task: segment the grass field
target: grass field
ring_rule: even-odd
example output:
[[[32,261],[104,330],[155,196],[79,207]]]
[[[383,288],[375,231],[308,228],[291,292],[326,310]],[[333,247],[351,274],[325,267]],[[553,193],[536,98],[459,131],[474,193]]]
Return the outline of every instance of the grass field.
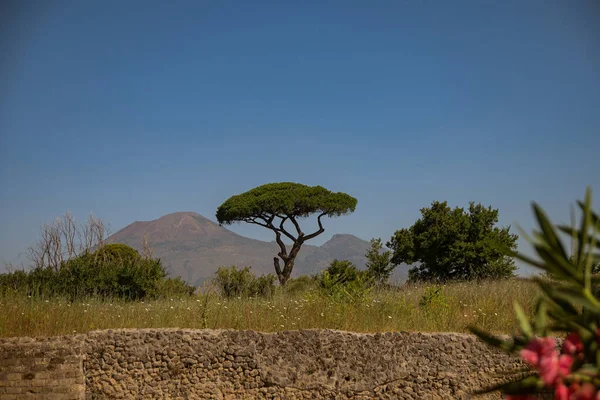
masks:
[[[497,282],[459,283],[444,286],[435,294],[435,287],[407,285],[395,290],[380,290],[369,293],[364,301],[351,303],[335,301],[312,288],[291,293],[279,291],[270,299],[239,298],[225,299],[215,294],[210,288],[203,294],[191,298],[141,302],[105,301],[90,299],[83,302],[69,303],[63,300],[40,300],[17,294],[0,297],[0,337],[21,336],[50,336],[86,332],[92,330],[118,328],[158,328],[167,327],[259,330],[267,332],[283,330],[324,328],[364,332],[400,331],[449,332],[465,332],[470,324],[496,333],[514,333],[518,329],[513,309],[513,301],[518,300],[527,313],[531,313],[537,292],[536,285],[520,280],[506,280]]]

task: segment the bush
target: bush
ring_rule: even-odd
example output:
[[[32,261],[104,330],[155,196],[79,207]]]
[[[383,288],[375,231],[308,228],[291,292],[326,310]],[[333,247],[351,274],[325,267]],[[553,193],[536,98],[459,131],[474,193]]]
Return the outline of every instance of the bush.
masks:
[[[189,296],[193,295],[197,289],[195,287],[190,285],[179,277],[175,278],[167,278],[159,281],[157,285],[158,297],[162,297],[166,298],[168,297]]]
[[[228,298],[239,297],[268,297],[272,295],[275,289],[275,275],[269,274],[258,277],[255,276],[250,267],[244,267],[241,269],[235,266],[229,267],[219,267],[215,275],[213,282],[218,288],[223,296]]]
[[[5,296],[9,291],[20,292],[24,292],[28,285],[28,273],[22,270],[17,270],[12,272],[0,274],[0,295]]]
[[[441,310],[449,308],[448,300],[444,292],[443,286],[433,285],[425,288],[425,292],[420,299],[419,306],[427,311],[432,310]]]
[[[138,260],[142,257],[136,250],[131,247],[124,244],[117,243],[115,244],[108,244],[103,246],[95,252],[93,253],[94,257],[98,259],[104,263],[133,262]]]
[[[340,260],[334,259],[325,271],[333,278],[340,283],[346,283],[351,282],[357,280],[362,273],[353,263],[347,260]]]
[[[295,278],[291,278],[286,284],[284,288],[285,293],[293,295],[295,294],[302,293],[306,292],[316,287],[317,281],[317,277],[313,276],[302,275]]]
[[[381,286],[387,283],[389,277],[396,265],[391,263],[392,252],[390,250],[382,251],[383,247],[382,239],[372,239],[370,242],[371,245],[366,254],[367,262],[367,270],[369,274],[373,279],[376,285]]]
[[[331,263],[327,269],[317,276],[317,284],[322,293],[332,298],[337,301],[363,301],[372,288],[373,280],[367,271],[361,271],[348,260],[344,260],[340,261],[336,259]]]
[[[123,245],[105,250],[101,249],[92,254],[86,254],[68,262],[61,267],[57,274],[57,288],[59,293],[66,293],[72,298],[76,298],[94,296],[123,298],[129,300],[136,300],[146,298],[155,298],[160,296],[158,285],[168,275],[159,260],[143,260],[136,251]]]
[[[190,295],[195,289],[179,279],[167,278],[167,274],[159,259],[144,259],[130,246],[120,245],[110,245],[93,253],[86,253],[67,262],[63,262],[57,270],[52,267],[38,267],[28,272],[20,271],[0,275],[0,293],[5,293],[10,289],[32,296],[45,298],[54,297],[65,297],[71,301],[94,296],[105,298],[120,298],[126,300],[138,300],[148,298],[155,298],[176,295]]]

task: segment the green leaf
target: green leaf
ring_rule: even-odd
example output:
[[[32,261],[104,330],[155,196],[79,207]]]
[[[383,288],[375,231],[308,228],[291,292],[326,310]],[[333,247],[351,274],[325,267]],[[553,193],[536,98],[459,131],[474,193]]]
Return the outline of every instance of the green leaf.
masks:
[[[514,257],[528,264],[538,268],[544,271],[553,272],[548,268],[546,264],[542,263],[541,262],[520,253],[511,251],[512,252],[507,252],[507,255]]]
[[[563,323],[550,323],[548,326],[548,331],[553,332],[563,332],[570,333],[573,329],[569,324]]]
[[[517,381],[506,382],[494,385],[478,391],[473,392],[474,395],[484,394],[496,391],[499,391],[506,394],[534,394],[539,392],[544,386],[544,384],[537,375],[532,372],[532,375],[527,376]]]
[[[569,261],[565,259],[551,249],[536,243],[535,247],[538,254],[546,263],[545,265],[545,269],[557,275],[557,277],[563,277],[569,279],[574,282],[583,284],[583,277],[576,268],[571,265]]]
[[[585,252],[585,248],[588,242],[588,235],[589,227],[592,218],[591,213],[591,189],[588,187],[586,190],[585,200],[583,203],[579,201],[578,203],[583,212],[581,220],[581,226],[579,230],[578,240],[578,244],[577,259],[579,263],[583,258]],[[590,283],[588,279],[586,283],[586,288],[591,288],[587,285]]]
[[[600,232],[600,216],[590,209],[590,213],[591,221],[592,225],[596,227],[596,230]]]
[[[513,304],[516,313],[518,318],[521,330],[525,336],[529,339],[533,337],[534,333],[530,323],[529,323],[528,319],[519,303],[515,300]]]
[[[540,206],[534,203],[533,208],[539,225],[543,232],[543,238],[550,247],[558,252],[560,256],[566,260],[569,258],[564,248],[553,227],[545,213]]]
[[[495,376],[499,376],[516,375],[520,374],[521,375],[525,374],[530,375],[534,372],[531,366],[527,365],[522,365],[524,366],[500,370],[501,371],[496,371],[492,374]]]
[[[474,326],[470,326],[466,328],[484,342],[491,346],[508,352],[512,351],[513,346],[513,342],[503,340],[488,333]]]
[[[573,232],[570,233],[571,239],[571,251],[570,253],[572,257],[575,253],[575,249],[577,237],[577,234]],[[570,215],[571,227],[575,227],[576,225],[576,214],[575,209],[571,204],[570,211]],[[558,230],[561,230],[560,226]]]
[[[572,304],[579,305],[597,314],[600,314],[600,304],[596,298],[586,289],[581,289],[563,286],[563,287],[556,287],[552,296],[554,298],[561,299],[569,302]]]
[[[580,315],[576,315],[565,318],[563,317],[555,322],[549,325],[548,330],[552,332],[564,332],[569,333],[575,331],[579,332],[582,336],[595,334],[595,329],[593,330],[589,327],[581,314]],[[554,317],[550,312],[549,315],[552,319]]]
[[[589,379],[600,375],[600,369],[598,366],[588,363],[587,363],[578,368],[577,371],[571,374],[574,377],[576,377],[584,381],[589,381]]]
[[[547,315],[547,305],[545,301],[540,298],[536,305],[534,325],[535,325],[535,333],[544,337],[547,333],[547,326],[548,322]]]
[[[570,315],[578,313],[577,309],[569,302],[565,301],[561,298],[555,298],[554,295],[555,289],[555,285],[548,283],[543,280],[538,278],[534,278],[533,281],[536,282],[545,295],[555,303],[565,315]]]
[[[579,233],[578,229],[575,228],[570,226],[562,225],[558,225],[557,228],[558,229],[564,233],[574,237],[577,237]]]

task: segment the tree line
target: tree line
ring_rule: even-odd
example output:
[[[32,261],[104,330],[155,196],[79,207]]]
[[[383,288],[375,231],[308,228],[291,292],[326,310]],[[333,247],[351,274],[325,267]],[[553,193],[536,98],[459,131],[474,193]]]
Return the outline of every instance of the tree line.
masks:
[[[513,256],[517,253],[518,235],[511,233],[511,226],[498,226],[499,210],[472,201],[467,208],[451,207],[444,201],[435,201],[420,210],[421,215],[412,226],[397,230],[387,242],[379,238],[372,239],[367,254],[366,270],[362,271],[347,260],[335,260],[312,280],[320,287],[329,292],[341,286],[346,291],[386,285],[394,269],[403,264],[409,265],[408,282],[443,282],[509,278],[515,275],[516,267]],[[195,289],[178,278],[169,278],[160,260],[153,258],[147,236],[142,241],[142,253],[122,244],[106,244],[107,231],[102,221],[92,216],[83,225],[77,225],[73,217],[68,213],[53,223],[42,226],[39,239],[26,251],[32,266],[30,270],[0,274],[0,291],[20,289],[41,296],[62,295],[74,298],[92,295],[113,296],[135,299],[160,296],[166,293],[192,293]],[[291,279],[295,260],[304,243],[325,232],[323,217],[337,217],[354,212],[358,200],[345,193],[334,193],[322,187],[283,182],[264,185],[231,197],[218,207],[216,217],[221,225],[243,222],[258,225],[272,231],[280,249],[273,261],[275,275],[255,278],[249,268],[219,268],[214,280],[225,294],[269,295],[276,279],[284,287]],[[309,233],[304,233],[300,221],[315,215],[318,229]],[[600,262],[595,262],[591,271],[600,273]]]
[[[367,267],[375,281],[385,282],[394,268],[401,264],[410,264],[409,281],[428,281],[443,282],[456,280],[495,279],[513,277],[516,270],[514,259],[506,254],[517,250],[518,235],[511,233],[509,227],[498,226],[499,210],[471,202],[468,209],[448,206],[447,202],[434,201],[431,206],[421,209],[421,217],[411,227],[398,230],[386,244],[389,250],[383,251],[382,239],[373,239],[367,256],[369,263]],[[221,225],[243,222],[257,225],[272,230],[280,249],[274,260],[274,269],[280,284],[284,286],[291,277],[295,260],[303,244],[324,232],[322,217],[337,217],[354,212],[358,200],[345,193],[334,193],[320,186],[310,186],[288,182],[263,185],[231,197],[218,207],[216,217]],[[318,230],[305,235],[298,221],[312,215],[317,215]],[[289,239],[292,243],[289,252],[283,238]]]

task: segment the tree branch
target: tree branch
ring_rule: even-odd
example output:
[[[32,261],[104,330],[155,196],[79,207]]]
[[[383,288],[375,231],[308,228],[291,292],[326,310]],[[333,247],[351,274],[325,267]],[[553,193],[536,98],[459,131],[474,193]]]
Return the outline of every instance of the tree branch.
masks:
[[[306,241],[311,239],[319,235],[325,231],[322,224],[321,219],[321,218],[327,214],[328,213],[323,212],[318,216],[318,220],[319,230],[316,231],[310,234],[303,237],[303,241]]]
[[[293,215],[288,215],[289,219],[291,220],[295,227],[299,237],[300,238],[304,236],[304,234],[301,229],[299,224],[296,220]]]
[[[287,219],[287,217],[283,217],[278,215],[272,214],[267,221],[264,216],[258,217],[260,218],[268,224],[268,228],[274,230],[272,231],[278,232],[283,234],[295,243],[298,239],[291,234],[287,231],[285,229],[283,226],[285,222]],[[272,224],[275,217],[276,216],[282,219],[280,223],[280,227],[278,228]]]
[[[280,223],[280,231],[293,241],[294,243],[298,241],[298,238],[294,237],[291,233],[287,232],[284,227],[284,224],[287,219],[287,217],[285,218],[283,218]]]
[[[262,219],[268,224],[272,225],[272,223],[275,217],[273,214],[269,216],[270,215],[262,214],[260,218]]]
[[[243,222],[254,224],[273,230],[276,234],[280,233],[286,236],[295,243],[299,240],[284,229],[283,226],[285,220],[282,220],[279,229],[273,223],[274,216],[269,217],[263,216],[256,216],[258,217],[246,218],[242,219]],[[257,219],[264,221],[265,222],[261,222],[257,221]]]
[[[279,229],[283,231],[284,229],[285,231],[284,225],[287,219],[287,217],[285,217],[277,216],[282,219],[281,220],[279,225]]]
[[[271,229],[271,228],[269,225],[256,221],[256,218],[244,218],[243,221],[247,223],[255,224],[263,227]]]

